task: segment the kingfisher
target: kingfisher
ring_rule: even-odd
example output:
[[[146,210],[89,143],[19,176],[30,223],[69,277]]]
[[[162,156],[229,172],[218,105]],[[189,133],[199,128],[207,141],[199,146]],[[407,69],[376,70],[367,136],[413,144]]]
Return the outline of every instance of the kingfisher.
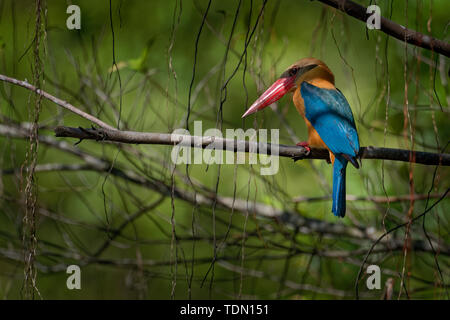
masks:
[[[289,92],[293,92],[293,101],[296,108],[305,121],[308,131],[308,141],[296,144],[306,148],[309,153],[311,147],[326,148],[329,152],[330,160],[333,166],[332,212],[338,217],[344,217],[346,210],[346,169],[349,161],[357,170],[359,166],[357,159],[359,148],[359,139],[352,111],[347,100],[340,90],[335,87],[334,75],[325,63],[315,58],[304,58],[291,65],[250,107],[243,115],[242,118],[254,113],[272,104]]]

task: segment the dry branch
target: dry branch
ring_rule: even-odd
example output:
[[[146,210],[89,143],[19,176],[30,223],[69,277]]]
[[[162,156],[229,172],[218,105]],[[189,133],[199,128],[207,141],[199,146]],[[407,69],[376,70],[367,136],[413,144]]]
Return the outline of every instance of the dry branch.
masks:
[[[275,145],[268,143],[259,143],[248,141],[231,140],[218,137],[207,136],[199,137],[184,135],[179,135],[164,133],[139,132],[129,131],[120,131],[115,129],[77,128],[61,126],[55,128],[56,137],[70,137],[85,140],[107,141],[134,144],[149,144],[174,145],[182,142],[189,146],[199,148],[205,148],[209,146],[219,150],[238,151],[238,146],[243,146],[244,151],[247,152],[270,154],[272,150],[278,148],[279,152],[279,156],[300,159],[328,159],[328,151],[324,149],[312,149],[309,155],[306,148],[299,146]],[[450,166],[450,154],[442,154],[387,148],[361,147],[359,156],[363,159],[372,159],[389,160],[418,163],[428,165],[437,165]]]
[[[446,42],[407,28],[381,16],[380,23],[381,31],[401,41],[405,41],[410,44],[426,49],[431,50],[444,55],[450,58],[450,43]],[[327,5],[335,8],[353,17],[366,23],[368,18],[370,15],[366,13],[366,8],[350,0],[317,0]]]
[[[33,86],[27,82],[5,76],[0,74],[0,81],[6,82],[23,87],[36,93],[64,108],[98,125],[101,129],[91,129],[63,127],[56,127],[55,132],[57,137],[70,137],[77,138],[81,140],[86,139],[101,141],[109,141],[133,144],[154,144],[173,145],[183,141],[189,140],[192,147],[196,147],[205,148],[213,143],[217,149],[232,151],[238,151],[237,145],[242,143],[245,152],[252,152],[261,153],[270,154],[272,145],[268,143],[255,143],[247,141],[239,141],[231,140],[215,137],[200,137],[166,134],[168,133],[149,133],[129,131],[119,131],[95,117],[77,108],[69,103]],[[407,162],[413,162],[428,165],[437,165],[450,166],[450,154],[440,154],[407,150],[386,148],[378,148],[369,146],[361,148],[359,156],[363,159],[372,159],[391,160]],[[278,145],[278,156],[300,159],[328,159],[328,152],[323,149],[312,149],[309,154],[305,147],[297,146]]]
[[[372,240],[376,239],[379,233],[372,228],[367,228],[351,227],[336,223],[332,223],[316,219],[300,216],[296,211],[284,210],[273,207],[269,205],[254,201],[248,201],[244,199],[220,196],[212,193],[201,194],[182,189],[177,186],[173,187],[173,196],[183,201],[200,206],[210,208],[214,202],[222,209],[254,214],[261,218],[274,219],[285,225],[296,229],[305,234],[319,233],[331,236],[337,236]],[[130,170],[125,170],[117,167],[117,165],[111,169],[111,162],[104,159],[100,159],[64,141],[54,139],[53,137],[45,135],[39,135],[39,142],[77,157],[86,162],[85,166],[80,167],[76,167],[67,166],[60,169],[69,170],[73,169],[90,170],[107,173],[145,188],[150,189],[166,196],[171,196],[172,192],[172,186],[155,178],[149,178]],[[0,136],[4,136],[12,138],[26,139],[28,135],[27,125],[6,125],[0,124]],[[9,173],[14,172],[9,169]]]
[[[72,112],[96,124],[101,127],[105,128],[114,129],[113,127],[107,124],[95,117],[79,109],[71,104],[48,93],[42,90],[37,88],[26,81],[23,81],[16,79],[0,74],[0,80],[6,82],[22,87],[34,92],[39,95]]]
[[[361,196],[346,194],[346,201],[367,201],[377,203],[391,203],[412,201],[416,201],[434,199],[442,197],[442,194],[416,194],[412,195],[408,194],[407,195],[391,196]],[[307,202],[312,202],[332,200],[331,194],[324,196],[313,197],[299,196],[292,199],[294,203]],[[450,195],[447,196],[450,197]]]

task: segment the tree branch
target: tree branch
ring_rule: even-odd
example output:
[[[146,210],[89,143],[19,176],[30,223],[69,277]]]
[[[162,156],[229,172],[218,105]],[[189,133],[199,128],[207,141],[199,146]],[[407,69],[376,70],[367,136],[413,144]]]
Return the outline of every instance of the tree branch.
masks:
[[[361,196],[346,194],[346,201],[365,201],[377,203],[392,203],[401,202],[416,201],[434,199],[442,197],[442,194],[422,194],[391,196]],[[313,197],[299,196],[292,199],[294,203],[307,202],[312,202],[332,200],[331,194],[324,196]],[[450,193],[446,196],[450,198]]]
[[[311,218],[300,216],[297,212],[276,208],[269,205],[254,201],[230,197],[226,197],[211,193],[204,194],[182,189],[176,186],[172,190],[172,186],[167,184],[163,181],[153,178],[146,177],[131,170],[124,170],[116,166],[111,169],[111,162],[104,159],[100,159],[64,141],[57,140],[50,136],[44,135],[39,135],[39,141],[44,144],[75,156],[86,162],[86,165],[82,167],[67,166],[61,169],[70,170],[92,170],[100,172],[104,172],[133,183],[142,187],[153,190],[161,194],[168,196],[172,195],[176,198],[189,203],[210,208],[214,202],[221,208],[227,210],[233,210],[243,213],[251,213],[261,218],[274,219],[305,234],[317,233],[345,237],[374,240],[380,233],[371,228],[348,227],[342,224],[332,223]],[[27,126],[7,125],[0,124],[0,136],[5,136],[13,138],[26,139],[28,136]],[[10,169],[8,173],[13,173]]]
[[[37,93],[60,106],[98,125],[101,129],[90,128],[90,129],[63,127],[56,127],[55,132],[57,137],[70,137],[77,138],[81,140],[85,139],[101,141],[109,141],[133,144],[151,144],[174,145],[183,142],[192,147],[204,148],[213,146],[217,149],[232,151],[240,151],[238,147],[243,147],[243,151],[248,152],[270,154],[273,146],[268,143],[258,143],[246,141],[239,141],[214,137],[199,137],[169,134],[165,133],[150,133],[127,131],[119,131],[95,117],[77,108],[69,103],[33,86],[27,82],[5,76],[0,74],[0,81],[11,83],[20,86]],[[359,156],[363,159],[374,159],[391,160],[407,162],[413,162],[428,165],[437,165],[450,166],[450,154],[441,154],[386,148],[369,147],[361,147]],[[297,146],[277,145],[279,156],[294,158],[297,160],[304,159],[329,159],[328,151],[324,149],[317,149],[313,148],[309,154],[305,147]]]
[[[141,132],[127,131],[120,131],[115,129],[77,128],[58,126],[55,130],[56,137],[69,137],[84,140],[108,141],[132,144],[146,144],[173,145],[180,144],[184,146],[188,146],[198,148],[214,147],[216,150],[241,151],[238,146],[242,147],[242,151],[253,153],[271,154],[271,150],[278,148],[279,156],[293,158],[297,160],[304,159],[328,159],[328,151],[324,149],[318,149],[312,148],[309,154],[306,148],[299,146],[275,145],[268,143],[234,140],[219,137],[207,136],[200,137],[185,135],[162,133]],[[435,165],[450,166],[450,154],[442,154],[387,148],[378,148],[369,146],[360,148],[359,156],[363,159],[376,159],[418,163],[428,165]]]
[[[91,170],[99,172],[104,172],[146,188],[153,190],[163,195],[169,196],[173,193],[174,197],[183,201],[203,207],[210,208],[215,202],[219,208],[243,213],[251,213],[263,219],[273,219],[284,225],[295,229],[302,234],[323,234],[327,237],[345,237],[362,240],[375,240],[381,235],[381,231],[368,227],[348,226],[343,224],[324,221],[299,215],[298,212],[287,209],[281,209],[262,203],[245,199],[222,196],[211,193],[196,193],[175,186],[174,188],[163,181],[154,178],[146,177],[131,170],[125,170],[115,166],[111,171],[111,162],[105,159],[100,159],[64,141],[57,140],[50,136],[42,135],[38,138],[42,143],[78,157],[87,163],[81,164],[70,164],[56,168],[54,164],[49,164],[38,167],[37,171],[56,170]],[[0,125],[0,135],[23,139],[27,139],[27,125]],[[11,174],[15,170],[4,170],[4,174]],[[388,239],[384,239],[383,243],[387,243]]]
[[[401,41],[426,49],[431,50],[446,56],[450,58],[450,43],[434,38],[411,29],[406,28],[403,26],[383,17],[380,20],[381,31]],[[335,8],[353,17],[366,23],[368,18],[370,15],[366,13],[366,8],[350,0],[317,0],[327,5]]]
[[[0,74],[0,80],[6,82],[22,87],[34,92],[39,95],[72,112],[94,123],[103,128],[114,129],[113,127],[107,124],[95,117],[79,109],[71,104],[48,93],[40,89],[39,89],[25,81],[23,81],[16,79]]]

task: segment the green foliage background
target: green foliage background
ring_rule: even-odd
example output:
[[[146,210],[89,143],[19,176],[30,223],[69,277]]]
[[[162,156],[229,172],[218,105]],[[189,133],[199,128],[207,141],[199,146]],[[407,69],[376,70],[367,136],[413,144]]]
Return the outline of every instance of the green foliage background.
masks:
[[[54,213],[53,217],[40,216],[38,220],[37,286],[44,299],[127,299],[134,298],[169,299],[173,290],[175,298],[234,298],[331,299],[352,298],[359,266],[372,241],[296,233],[282,223],[234,212],[226,244],[217,250],[217,259],[262,272],[262,277],[232,271],[217,263],[209,272],[214,255],[213,236],[220,238],[227,233],[231,210],[198,207],[178,199],[174,200],[178,244],[172,242],[172,201],[168,195],[157,208],[150,210],[128,225],[114,242],[94,260],[89,258],[108,238],[108,231],[118,227],[133,213],[161,197],[159,193],[95,171],[37,173],[38,206]],[[255,24],[262,2],[244,0],[241,4],[228,54],[226,49],[239,1],[213,1],[199,40],[193,92],[197,98],[191,102],[190,129],[196,120],[201,120],[204,130],[221,126],[223,133],[228,128],[280,128],[280,143],[291,144],[306,139],[306,127],[287,96],[274,109],[269,108],[243,121],[240,115],[293,61],[312,55],[325,61],[336,76],[336,83],[352,106],[362,145],[410,148],[411,134],[414,139],[414,149],[435,152],[444,148],[450,136],[447,73],[434,72],[427,62],[449,63],[448,58],[409,46],[405,57],[405,44],[377,31],[367,31],[363,23],[333,10],[316,1],[268,1],[242,63],[227,85],[222,122],[218,116],[223,84],[233,73],[243,52],[247,33]],[[45,43],[41,55],[44,66],[44,89],[113,125],[118,124],[112,108],[121,109],[122,128],[138,131],[169,132],[185,126],[189,89],[193,74],[195,42],[208,1],[183,1],[178,25],[179,2],[173,1],[113,1],[114,53],[119,72],[113,70],[113,38],[111,30],[109,6],[106,1],[71,1],[81,7],[81,31],[66,29],[66,1],[47,0]],[[292,202],[294,196],[317,197],[330,195],[331,166],[320,160],[294,162],[282,158],[278,175],[261,177],[258,165],[193,165],[188,168],[190,177],[210,190],[215,191],[219,171],[218,195],[261,202],[278,208],[293,210],[299,215],[353,227],[373,227],[376,232],[388,229],[406,221],[410,203],[406,201],[387,204],[368,201],[348,201],[349,216],[339,221],[330,213],[331,201]],[[0,141],[2,175],[0,197],[0,298],[22,298],[23,266],[21,262],[22,198],[20,174],[8,174],[7,169],[20,168],[26,157],[27,141],[1,136]],[[0,1],[0,73],[31,82],[33,57],[30,48],[34,34],[34,1]],[[382,285],[390,277],[394,277],[397,295],[404,264],[408,275],[405,285],[411,298],[446,299],[433,253],[410,250],[405,264],[402,251],[374,253],[368,261],[393,272],[382,276]],[[104,159],[115,160],[115,165],[132,170],[150,180],[158,179],[171,186],[170,146],[121,146],[84,140],[76,147]],[[364,197],[409,195],[409,163],[367,160],[359,171],[349,167],[347,174],[347,194]],[[392,20],[426,34],[429,21],[432,37],[447,40],[450,4],[447,0],[418,1],[393,1]],[[30,92],[3,82],[0,86],[1,123],[6,124],[28,121]],[[448,285],[449,281],[449,201],[445,199],[427,215],[427,229],[444,248],[437,257]],[[90,123],[45,100],[40,117],[41,134],[52,136],[55,125],[90,127]],[[414,194],[427,194],[433,182],[434,166],[414,165]],[[83,163],[79,158],[41,144],[38,163]],[[82,264],[82,290],[66,289],[65,265]],[[438,168],[432,194],[442,194],[448,187],[449,169]],[[310,253],[322,250],[361,251],[359,255],[343,259],[321,257]],[[404,138],[405,62],[408,85],[409,123]],[[184,180],[185,166],[180,164],[174,183],[189,191],[190,185]],[[426,241],[420,219],[410,232],[413,240]],[[366,298],[379,298],[383,290],[368,291],[362,279],[360,289]],[[424,212],[426,201],[415,201],[413,217]],[[280,279],[310,285],[298,290],[281,283]],[[386,18],[390,16],[390,1],[378,1]],[[182,240],[192,234],[192,217],[199,240]],[[394,234],[402,241],[406,231],[402,229]],[[176,266],[167,264],[176,256],[181,260]],[[244,229],[248,234],[247,242],[241,242]],[[176,74],[176,81],[169,67],[170,59]],[[169,50],[174,26],[173,48]],[[357,1],[366,7],[370,1]],[[73,146],[74,140],[64,139]]]

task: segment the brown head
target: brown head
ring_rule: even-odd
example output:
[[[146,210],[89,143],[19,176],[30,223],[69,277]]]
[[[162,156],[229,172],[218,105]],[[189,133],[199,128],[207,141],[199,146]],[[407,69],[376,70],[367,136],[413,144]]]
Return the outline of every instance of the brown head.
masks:
[[[325,63],[320,60],[313,58],[303,58],[292,65],[284,72],[283,72],[279,79],[260,96],[244,114],[242,117],[245,117],[262,109],[277,101],[278,100],[287,93],[294,91],[298,88],[303,81],[307,81],[319,78],[326,80],[334,84],[334,76]]]

